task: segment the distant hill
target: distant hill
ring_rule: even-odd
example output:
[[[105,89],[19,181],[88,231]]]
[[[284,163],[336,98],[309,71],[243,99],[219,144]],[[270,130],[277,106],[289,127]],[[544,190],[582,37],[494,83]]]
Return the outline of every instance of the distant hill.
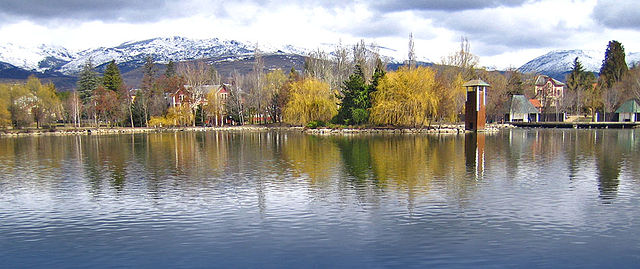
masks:
[[[604,51],[584,50],[558,50],[556,51],[552,51],[544,55],[537,57],[521,66],[518,70],[524,73],[530,73],[530,72],[547,75],[561,81],[565,81],[566,76],[571,70],[573,66],[573,60],[577,57],[587,71],[598,73],[602,65],[604,58]],[[629,66],[640,62],[640,53],[627,53],[626,57],[626,61]]]
[[[155,38],[146,40],[124,43],[114,47],[103,47],[76,52],[71,51],[63,47],[43,45],[28,47],[11,44],[0,44],[0,81],[20,80],[25,79],[30,75],[35,75],[45,81],[53,81],[60,90],[67,90],[73,88],[77,80],[77,76],[84,64],[90,59],[98,72],[102,73],[110,60],[116,61],[126,83],[134,87],[138,86],[142,77],[141,69],[147,56],[151,56],[157,64],[159,74],[164,72],[165,65],[170,61],[179,62],[188,62],[198,60],[203,60],[214,66],[223,77],[228,77],[234,69],[243,75],[251,71],[254,58],[254,45],[232,40],[222,40],[217,38],[207,39],[192,39],[181,37],[170,37],[168,38]],[[281,47],[260,46],[265,64],[265,69],[270,70],[278,68],[288,71],[293,67],[297,70],[302,70],[304,65],[304,58],[311,50],[286,45]],[[395,70],[403,64],[383,55],[384,60],[389,61],[388,70]],[[323,44],[325,50],[331,51],[336,46],[329,44]],[[431,66],[429,62],[419,62],[418,65]]]

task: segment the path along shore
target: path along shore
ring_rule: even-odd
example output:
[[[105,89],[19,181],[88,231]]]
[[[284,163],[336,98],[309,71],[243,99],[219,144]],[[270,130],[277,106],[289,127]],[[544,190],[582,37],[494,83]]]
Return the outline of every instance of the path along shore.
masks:
[[[367,134],[460,134],[465,133],[464,125],[458,124],[444,124],[423,128],[394,128],[390,127],[370,128],[319,128],[313,129],[301,127],[272,126],[252,125],[237,126],[215,127],[185,127],[163,128],[150,128],[140,127],[132,128],[128,127],[118,128],[71,128],[49,129],[11,129],[0,131],[0,136],[5,137],[38,136],[89,135],[128,134],[143,133],[177,132],[190,131],[198,132],[215,131],[273,131],[271,130],[301,132],[314,135],[344,135]],[[496,132],[501,129],[512,128],[516,128],[508,124],[488,124],[484,132]]]

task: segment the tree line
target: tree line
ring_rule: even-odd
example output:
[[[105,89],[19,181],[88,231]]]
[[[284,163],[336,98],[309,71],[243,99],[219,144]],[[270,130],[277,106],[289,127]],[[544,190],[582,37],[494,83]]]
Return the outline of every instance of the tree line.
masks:
[[[351,46],[338,45],[330,54],[317,49],[305,58],[303,70],[266,70],[262,54],[256,45],[252,69],[247,75],[234,71],[223,78],[214,67],[203,60],[177,64],[170,61],[161,75],[152,57],[147,57],[142,69],[143,77],[137,89],[125,84],[117,64],[113,60],[108,64],[103,74],[96,72],[91,60],[87,61],[80,72],[75,90],[59,93],[51,83],[43,84],[35,77],[30,77],[25,83],[0,83],[0,125],[4,127],[50,127],[61,121],[74,126],[132,126],[139,127],[220,125],[231,124],[261,124],[280,123],[296,125],[320,126],[328,124],[349,125],[422,127],[437,122],[457,122],[464,110],[465,90],[462,85],[466,81],[479,78],[491,84],[487,100],[487,114],[489,121],[502,121],[512,95],[523,94],[533,99],[535,74],[523,74],[514,69],[501,72],[478,67],[478,57],[472,54],[467,38],[461,38],[460,48],[443,58],[440,63],[429,67],[417,64],[413,40],[410,35],[408,60],[397,70],[388,72],[386,63],[374,44],[368,45],[361,41]],[[610,41],[598,78],[593,73],[585,71],[579,60],[575,59],[572,72],[567,76],[567,88],[561,110],[575,114],[613,111],[619,105],[630,98],[640,98],[640,70],[636,67],[628,69],[624,57],[624,49],[618,41]],[[180,105],[172,106],[168,99],[181,94]],[[226,93],[222,95],[216,90],[225,86]]]

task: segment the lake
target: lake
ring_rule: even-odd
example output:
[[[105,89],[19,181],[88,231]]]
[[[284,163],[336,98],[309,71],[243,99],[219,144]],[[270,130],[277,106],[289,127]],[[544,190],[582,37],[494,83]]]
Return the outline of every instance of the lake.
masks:
[[[0,138],[0,268],[300,268],[431,268],[435,267],[456,268],[609,268],[636,267],[640,260],[640,130],[510,129],[493,134],[441,135],[314,136],[282,131],[235,132],[231,131],[187,132],[89,136],[52,136]]]

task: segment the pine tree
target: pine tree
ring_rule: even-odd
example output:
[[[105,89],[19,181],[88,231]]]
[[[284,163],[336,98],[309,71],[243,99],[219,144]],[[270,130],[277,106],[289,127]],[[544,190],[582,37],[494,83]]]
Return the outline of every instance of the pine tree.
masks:
[[[628,67],[625,60],[625,54],[623,45],[617,41],[614,40],[609,42],[605,55],[605,59],[603,60],[603,64],[600,70],[598,84],[599,91],[598,92],[602,103],[602,107],[604,111],[605,121],[607,120],[607,113],[611,112],[612,108],[616,106],[620,98],[610,98],[613,96],[617,96],[617,94],[613,94],[612,88],[615,83],[621,80],[628,70]]]
[[[571,73],[567,77],[567,87],[569,92],[573,93],[575,98],[574,103],[574,113],[580,113],[582,100],[586,96],[582,93],[586,88],[586,74],[584,69],[577,56],[574,60],[573,67]]]
[[[175,64],[172,60],[170,60],[166,67],[165,74],[166,77],[169,78],[175,76],[176,73],[176,69]]]
[[[625,55],[624,48],[620,42],[614,40],[609,42],[607,49],[605,53],[605,58],[599,74],[600,77],[599,86],[603,87],[603,89],[608,89],[612,87],[614,83],[621,80],[626,72],[628,71],[628,67],[625,60]]]
[[[343,82],[342,89],[341,104],[335,119],[335,122],[343,124],[348,124],[355,123],[353,117],[353,110],[358,109],[366,108],[366,104],[368,100],[367,87],[362,69],[360,65],[356,65],[355,68],[354,73],[349,76],[348,80]]]
[[[79,77],[77,84],[77,91],[79,92],[81,100],[86,103],[87,100],[91,97],[94,90],[98,87],[99,83],[99,79],[98,74],[94,69],[91,59],[89,59],[84,65]]]
[[[120,71],[114,60],[112,60],[107,66],[104,73],[103,80],[103,85],[105,89],[110,90],[115,92],[118,91],[121,86],[122,86],[123,82]]]

